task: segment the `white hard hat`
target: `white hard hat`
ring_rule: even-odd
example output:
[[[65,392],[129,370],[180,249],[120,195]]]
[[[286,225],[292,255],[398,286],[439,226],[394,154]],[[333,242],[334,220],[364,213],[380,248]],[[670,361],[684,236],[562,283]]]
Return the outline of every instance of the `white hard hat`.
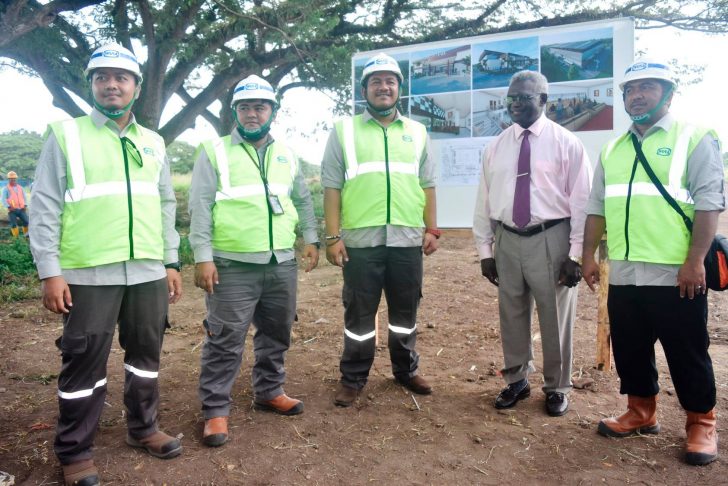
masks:
[[[239,82],[235,88],[231,103],[231,108],[234,108],[237,101],[253,99],[259,99],[271,101],[276,106],[278,106],[275,91],[271,85],[264,79],[256,75],[250,75]]]
[[[104,67],[123,69],[132,72],[137,78],[140,83],[142,80],[142,76],[137,58],[131,51],[115,43],[111,43],[102,46],[94,51],[83,74],[88,78],[93,70]]]
[[[390,56],[384,53],[379,53],[369,59],[366,63],[362,74],[361,85],[366,86],[367,77],[375,72],[390,72],[396,75],[400,83],[403,83],[403,75],[397,61]]]
[[[625,72],[622,82],[619,85],[620,90],[624,91],[624,85],[630,81],[644,79],[659,79],[670,83],[674,87],[676,86],[671,69],[668,64],[663,62],[649,59],[640,59],[630,65]]]

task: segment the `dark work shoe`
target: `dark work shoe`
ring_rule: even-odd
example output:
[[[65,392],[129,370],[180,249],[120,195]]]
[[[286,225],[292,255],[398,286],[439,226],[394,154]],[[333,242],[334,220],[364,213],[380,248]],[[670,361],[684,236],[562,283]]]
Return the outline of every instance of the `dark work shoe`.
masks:
[[[100,484],[98,471],[92,459],[79,461],[68,465],[62,465],[65,486],[97,486]]]
[[[546,395],[545,407],[548,415],[556,417],[557,416],[561,416],[567,413],[569,405],[567,396],[563,393],[557,392],[548,392]]]
[[[160,431],[151,434],[146,437],[137,439],[128,434],[126,438],[126,443],[133,447],[144,449],[152,456],[163,459],[169,459],[180,455],[182,451],[182,446],[179,439],[170,436]]]
[[[403,379],[395,378],[395,381],[408,389],[413,392],[422,395],[428,395],[432,393],[432,388],[426,380],[418,375],[416,375],[408,379]]]
[[[350,407],[354,403],[357,398],[359,394],[359,390],[342,384],[340,383],[334,398],[335,405],[342,407]]]
[[[530,396],[530,385],[526,379],[523,379],[517,382],[509,384],[507,387],[503,388],[495,400],[494,404],[495,408],[500,409],[510,408],[516,405],[517,402]]]

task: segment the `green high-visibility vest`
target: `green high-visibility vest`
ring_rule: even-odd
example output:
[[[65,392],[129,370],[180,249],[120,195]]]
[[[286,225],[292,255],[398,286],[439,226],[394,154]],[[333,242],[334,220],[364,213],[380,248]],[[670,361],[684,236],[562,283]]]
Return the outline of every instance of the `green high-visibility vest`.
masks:
[[[610,259],[666,264],[682,264],[686,259],[692,237],[682,219],[663,197],[637,160],[629,132],[605,145],[602,150],[601,161],[605,175],[605,214],[607,225],[609,255]],[[667,191],[677,202],[686,215],[692,219],[694,215],[694,202],[687,186],[687,161],[700,140],[709,133],[718,139],[714,131],[675,121],[668,131],[660,130],[643,139],[641,147],[649,164]]]
[[[288,249],[293,247],[295,240],[295,228],[298,221],[298,214],[290,197],[298,165],[296,155],[283,144],[275,141],[267,147],[264,164],[270,194],[276,195],[284,211],[281,215],[274,215],[268,202],[265,186],[259,169],[260,165],[255,147],[247,142],[233,145],[230,135],[201,144],[207,156],[217,173],[218,182],[213,213],[213,232],[212,245],[215,250],[244,253]]]
[[[83,268],[136,259],[163,260],[163,241],[162,214],[158,184],[165,159],[165,143],[159,135],[136,124],[130,127],[126,136],[137,148],[137,152],[128,145],[126,151],[119,135],[106,126],[97,127],[88,115],[71,120],[53,123],[50,126],[65,156],[67,163],[67,186],[64,197],[60,249],[60,262],[63,269]]]
[[[344,155],[346,178],[342,191],[342,228],[349,229],[379,226],[390,224],[411,227],[424,227],[423,212],[425,204],[425,194],[419,183],[419,169],[426,142],[426,129],[424,125],[405,117],[399,118],[385,129],[373,120],[365,121],[361,115],[336,122],[336,131]]]

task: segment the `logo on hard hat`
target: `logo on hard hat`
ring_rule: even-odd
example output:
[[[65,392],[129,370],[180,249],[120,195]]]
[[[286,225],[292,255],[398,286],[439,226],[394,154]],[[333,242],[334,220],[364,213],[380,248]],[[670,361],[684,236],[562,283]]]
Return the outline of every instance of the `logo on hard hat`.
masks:
[[[636,71],[643,70],[648,68],[648,64],[645,62],[638,62],[633,65],[631,69],[632,71]]]
[[[377,59],[376,61],[375,59],[375,64],[389,64],[389,60],[385,59]]]
[[[259,89],[259,87],[258,83],[252,83],[252,82],[246,84],[244,89],[247,90],[255,90]]]
[[[662,147],[657,149],[656,154],[662,156],[669,156],[671,153],[671,148],[666,147]]]
[[[120,54],[119,53],[118,51],[114,50],[106,50],[103,52],[103,56],[105,57],[112,58],[118,58]]]

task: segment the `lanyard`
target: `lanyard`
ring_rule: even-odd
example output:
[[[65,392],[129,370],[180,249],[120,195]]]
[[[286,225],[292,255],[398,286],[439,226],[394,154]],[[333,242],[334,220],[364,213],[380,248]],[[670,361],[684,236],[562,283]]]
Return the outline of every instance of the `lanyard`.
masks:
[[[248,150],[245,143],[241,143],[241,146],[258,170],[265,187],[267,194],[268,192],[268,173],[270,165],[270,146],[266,150],[264,163],[262,168],[259,160],[257,149],[255,152],[255,157],[252,156]]]

